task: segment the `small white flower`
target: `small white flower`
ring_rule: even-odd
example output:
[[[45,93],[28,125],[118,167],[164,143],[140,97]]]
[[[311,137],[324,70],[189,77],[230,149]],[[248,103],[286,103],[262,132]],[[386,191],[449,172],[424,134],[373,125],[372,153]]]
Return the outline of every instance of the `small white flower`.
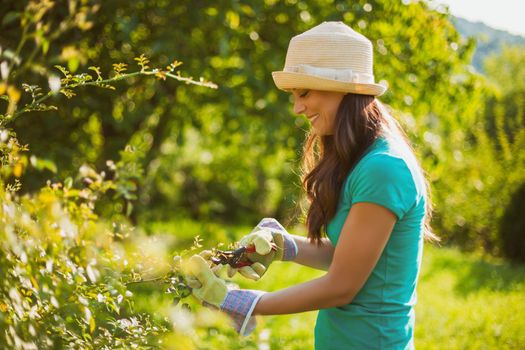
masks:
[[[81,296],[80,295],[78,299],[81,304],[87,306],[89,305],[88,300]]]
[[[53,296],[51,296],[50,301],[52,305],[56,308],[60,307],[59,306],[58,300]]]
[[[92,316],[92,314],[89,308],[87,307],[86,306],[84,310],[85,314],[85,321],[88,325],[90,323]]]
[[[50,90],[54,93],[57,93],[60,89],[61,85],[61,81],[59,77],[55,76],[51,76],[48,78],[48,82]]]
[[[50,273],[54,272],[53,271],[53,266],[54,264],[52,260],[47,260],[46,263],[46,270]]]
[[[184,333],[188,333],[193,330],[194,320],[194,315],[190,312],[184,309],[180,308],[174,308],[170,311],[169,316],[175,330]]]
[[[123,318],[125,319],[120,319],[117,321],[121,329],[126,329],[133,325],[132,324],[130,320]]]
[[[7,78],[9,74],[9,66],[7,61],[3,61],[0,65],[0,71],[2,80],[8,79]]]
[[[98,278],[98,271],[91,266],[93,265],[87,265],[86,270],[87,275],[91,282],[95,283],[96,282]]]
[[[9,134],[7,130],[3,129],[0,132],[0,142],[6,142],[9,136]]]

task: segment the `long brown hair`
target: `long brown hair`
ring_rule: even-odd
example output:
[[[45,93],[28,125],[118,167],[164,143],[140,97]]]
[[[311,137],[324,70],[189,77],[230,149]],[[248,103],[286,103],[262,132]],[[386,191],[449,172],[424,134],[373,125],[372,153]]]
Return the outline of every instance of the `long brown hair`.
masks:
[[[347,176],[369,148],[379,136],[392,133],[400,135],[410,149],[410,144],[399,125],[379,104],[374,96],[353,94],[349,93],[344,96],[338,108],[335,120],[334,134],[321,136],[311,133],[307,137],[303,151],[303,171],[302,182],[309,204],[306,217],[306,224],[310,241],[319,244],[329,221],[335,216],[342,186]],[[434,241],[440,240],[432,232],[430,226],[431,202],[427,192],[426,204],[425,238]]]

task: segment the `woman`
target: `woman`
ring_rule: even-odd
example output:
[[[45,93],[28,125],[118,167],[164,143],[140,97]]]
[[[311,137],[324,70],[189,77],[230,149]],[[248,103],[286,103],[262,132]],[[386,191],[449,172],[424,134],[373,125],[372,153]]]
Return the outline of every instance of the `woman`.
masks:
[[[293,260],[297,263],[328,271],[322,277],[282,290],[268,293],[250,290],[228,290],[223,281],[215,277],[204,260],[198,256],[191,257],[189,272],[197,277],[202,287],[194,289],[195,296],[220,308],[232,316],[241,334],[249,333],[255,326],[255,315],[277,315],[319,310],[315,331],[315,349],[402,349],[413,348],[415,289],[421,262],[424,238],[436,239],[429,229],[429,203],[425,179],[411,148],[398,125],[376,98],[386,90],[374,81],[372,62],[372,43],[341,22],[326,22],[293,38],[289,46],[284,70],[272,74],[278,88],[291,92],[294,100],[294,113],[307,116],[311,124],[311,132],[305,144],[303,185],[310,203],[306,219],[309,239],[289,234],[275,219],[264,219],[240,244],[256,246],[256,253],[247,254],[253,266],[243,268],[242,274],[260,277],[273,260]]]

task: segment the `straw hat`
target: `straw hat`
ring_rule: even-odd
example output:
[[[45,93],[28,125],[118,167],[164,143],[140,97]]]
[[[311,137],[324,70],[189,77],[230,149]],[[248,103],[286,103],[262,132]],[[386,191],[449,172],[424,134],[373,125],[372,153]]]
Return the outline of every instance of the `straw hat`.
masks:
[[[271,73],[277,87],[282,90],[299,89],[307,89],[342,92],[379,96],[385,92],[386,87],[375,83],[373,72],[373,50],[372,43],[364,36],[356,32],[342,22],[323,22],[323,23],[307,31],[292,38],[289,45],[284,70]]]

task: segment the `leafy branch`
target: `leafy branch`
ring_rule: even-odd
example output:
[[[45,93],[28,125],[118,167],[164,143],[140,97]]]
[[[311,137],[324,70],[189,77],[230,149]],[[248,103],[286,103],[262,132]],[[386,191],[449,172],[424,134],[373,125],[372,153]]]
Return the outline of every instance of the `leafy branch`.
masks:
[[[61,93],[68,98],[72,98],[76,95],[74,89],[83,86],[95,86],[114,90],[116,88],[112,84],[122,80],[137,76],[154,76],[165,81],[168,77],[186,83],[216,89],[217,85],[200,77],[198,81],[190,77],[183,76],[180,71],[174,71],[183,63],[176,60],[164,69],[152,68],[148,67],[149,59],[143,55],[135,58],[140,69],[140,71],[125,73],[127,69],[127,64],[123,63],[119,63],[113,64],[114,76],[104,79],[99,67],[93,66],[87,68],[96,74],[96,78],[89,73],[73,74],[67,69],[59,65],[54,65],[64,75],[61,79],[50,77],[50,90],[44,94],[38,85],[23,84],[24,91],[31,94],[32,100],[21,109],[4,115],[0,115],[0,125],[4,126],[8,125],[18,118],[22,114],[33,111],[39,111],[56,110],[57,106],[47,105],[43,103],[56,94]],[[5,92],[0,91],[0,96]]]

